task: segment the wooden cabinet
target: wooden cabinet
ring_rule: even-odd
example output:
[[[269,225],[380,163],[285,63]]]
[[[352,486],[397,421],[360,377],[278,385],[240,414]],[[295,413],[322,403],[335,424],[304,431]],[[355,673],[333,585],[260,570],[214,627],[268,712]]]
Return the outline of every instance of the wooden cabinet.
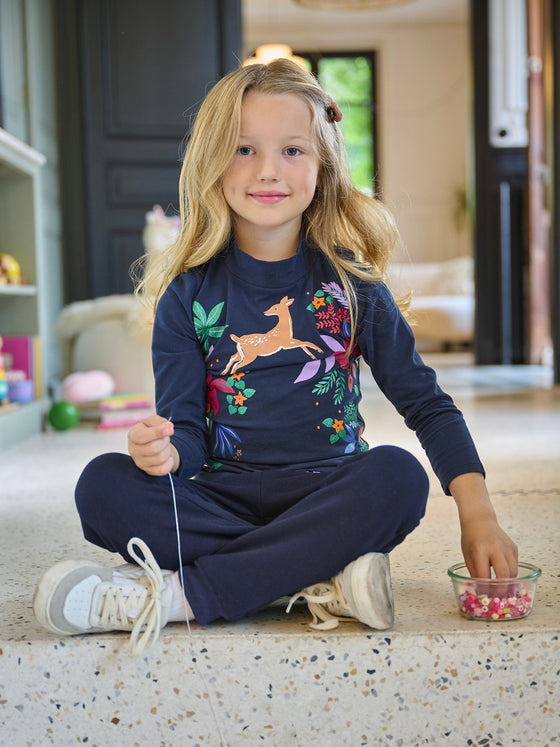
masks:
[[[42,355],[42,343],[44,336],[44,309],[45,294],[43,266],[44,259],[40,191],[40,171],[46,159],[43,155],[0,128],[0,253],[13,255],[20,264],[25,285],[0,285],[0,336],[18,337],[23,336],[36,337],[35,364],[39,371],[39,395],[32,402],[14,407],[0,408],[0,449],[3,449],[41,429],[43,412],[46,376],[44,355]]]

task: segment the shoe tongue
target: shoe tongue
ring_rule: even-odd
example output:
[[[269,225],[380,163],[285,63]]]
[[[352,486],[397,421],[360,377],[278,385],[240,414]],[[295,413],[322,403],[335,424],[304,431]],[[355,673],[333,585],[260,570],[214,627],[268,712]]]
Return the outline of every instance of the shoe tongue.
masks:
[[[322,598],[331,600],[335,595],[336,591],[332,583],[326,582],[321,582],[310,587],[309,586],[307,590],[310,595],[314,597]]]

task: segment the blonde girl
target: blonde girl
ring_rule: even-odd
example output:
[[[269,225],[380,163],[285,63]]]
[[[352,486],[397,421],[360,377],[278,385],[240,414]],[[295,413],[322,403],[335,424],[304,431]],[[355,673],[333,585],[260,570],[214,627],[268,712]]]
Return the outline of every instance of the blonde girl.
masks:
[[[86,539],[120,555],[130,564],[114,568],[81,561],[64,561],[44,573],[33,604],[39,621],[59,635],[129,629],[134,654],[155,641],[163,625],[186,618],[206,625],[219,618],[234,620],[253,614],[285,596],[308,603],[315,629],[329,629],[350,618],[381,630],[394,624],[389,554],[422,520],[428,492],[428,475],[415,457],[392,444],[370,448],[363,438],[364,422],[360,413],[360,361],[368,366],[377,384],[419,438],[445,493],[453,496],[458,506],[464,556],[472,574],[515,576],[518,550],[498,524],[485,487],[484,470],[462,416],[415,350],[414,335],[384,282],[397,232],[384,206],[353,188],[345,163],[337,106],[310,75],[288,60],[234,70],[216,85],[203,102],[188,143],[180,181],[181,231],[175,245],[148,269],[138,292],[154,300],[153,356],[158,414],[131,428],[128,438],[129,454],[104,454],[87,465],[76,487],[76,501]]]
[[[258,92],[263,95],[296,95],[305,101],[311,112],[313,137],[320,165],[320,174],[314,199],[302,217],[302,224],[308,240],[323,252],[332,262],[349,297],[353,298],[353,288],[347,274],[374,280],[384,280],[397,238],[397,230],[392,217],[379,200],[372,199],[354,186],[348,170],[343,140],[339,128],[332,124],[343,117],[336,105],[322,89],[315,78],[290,61],[279,59],[267,65],[250,65],[221,80],[208,94],[196,119],[183,162],[179,185],[181,220],[180,236],[168,252],[151,259],[144,277],[137,287],[138,293],[157,299],[176,275],[206,262],[223,249],[232,233],[232,215],[221,188],[222,179],[238,147],[242,101],[248,92]],[[341,256],[336,247],[352,247],[353,256]]]

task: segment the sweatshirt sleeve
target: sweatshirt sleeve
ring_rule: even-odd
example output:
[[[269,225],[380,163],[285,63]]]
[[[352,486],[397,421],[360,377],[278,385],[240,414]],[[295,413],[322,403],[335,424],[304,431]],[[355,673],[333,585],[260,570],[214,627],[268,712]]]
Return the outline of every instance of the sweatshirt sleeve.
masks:
[[[193,282],[188,273],[177,277],[167,289],[158,303],[154,325],[152,344],[152,358],[155,378],[156,406],[158,414],[174,422],[174,434],[171,440],[178,452],[181,460],[179,475],[183,477],[191,477],[200,471],[207,458],[206,427],[206,369],[203,352],[196,335],[192,317]]]
[[[449,484],[458,475],[470,472],[485,473],[462,414],[455,405],[451,397],[439,388],[434,370],[424,364],[415,347],[415,340],[412,330],[402,315],[388,289],[380,282],[361,287],[359,291],[360,309],[358,324],[358,344],[364,359],[368,364],[379,387],[403,417],[406,425],[416,433],[446,494],[450,495]]]

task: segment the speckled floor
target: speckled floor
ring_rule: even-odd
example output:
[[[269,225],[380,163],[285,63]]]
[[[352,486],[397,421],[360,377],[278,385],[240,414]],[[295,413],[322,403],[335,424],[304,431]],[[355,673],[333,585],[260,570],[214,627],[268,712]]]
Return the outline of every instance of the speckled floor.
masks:
[[[308,630],[306,610],[297,608],[290,616],[275,608],[243,622],[192,626],[192,641],[184,624],[168,625],[155,648],[140,660],[128,657],[125,634],[58,639],[41,630],[33,618],[31,603],[35,584],[44,569],[66,556],[108,559],[106,554],[83,541],[72,497],[74,483],[87,460],[102,451],[126,449],[124,431],[100,434],[84,429],[36,436],[0,454],[0,746],[48,745],[150,746],[219,745],[380,745],[554,745],[560,733],[559,635],[560,627],[560,564],[558,542],[560,523],[560,390],[550,388],[550,373],[537,368],[475,369],[464,365],[468,358],[434,357],[442,386],[452,394],[465,413],[488,472],[488,484],[502,524],[518,541],[521,559],[543,567],[533,613],[526,619],[499,623],[471,622],[458,616],[446,568],[461,559],[456,512],[452,500],[443,496],[434,477],[426,516],[420,527],[391,556],[396,615],[394,629],[380,633],[350,622],[327,634]],[[384,400],[366,385],[364,414],[371,425],[366,436],[371,444],[390,441],[410,449],[426,463],[416,440]]]

